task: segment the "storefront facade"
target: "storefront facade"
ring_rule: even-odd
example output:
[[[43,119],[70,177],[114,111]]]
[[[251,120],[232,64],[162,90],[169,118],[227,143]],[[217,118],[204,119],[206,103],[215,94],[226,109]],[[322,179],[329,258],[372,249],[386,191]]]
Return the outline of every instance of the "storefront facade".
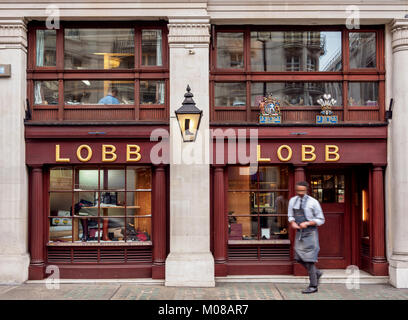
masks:
[[[405,188],[404,121],[403,102],[406,97],[404,73],[408,65],[404,8],[398,0],[372,9],[372,0],[353,9],[341,4],[325,4],[321,1],[310,1],[313,13],[302,5],[273,3],[273,8],[261,1],[249,5],[241,1],[227,6],[225,1],[125,2],[113,8],[107,3],[94,4],[85,2],[74,11],[66,1],[58,1],[53,21],[46,6],[18,9],[12,4],[2,4],[4,13],[0,25],[0,59],[11,66],[11,74],[0,77],[8,106],[2,104],[2,199],[12,204],[1,206],[2,228],[0,263],[1,283],[45,279],[56,265],[61,278],[97,279],[136,278],[164,279],[166,286],[213,286],[217,278],[233,275],[304,275],[303,270],[293,259],[294,232],[287,223],[287,202],[294,194],[294,183],[305,180],[310,183],[309,193],[321,203],[327,221],[319,230],[321,248],[318,265],[322,269],[342,269],[355,265],[375,276],[390,276],[390,282],[397,287],[408,286],[408,247],[404,236]],[[188,84],[196,104],[203,112],[196,142],[184,143],[174,113],[181,105]],[[260,120],[263,99],[270,94],[279,101],[279,122],[266,124]],[[319,123],[316,117],[323,111],[319,101],[326,93],[332,96],[333,123]],[[200,161],[185,163],[177,158],[189,153],[197,154]],[[394,102],[392,119],[387,112],[392,98]],[[255,146],[250,141],[251,131],[257,131]],[[318,14],[324,6],[330,21]]]

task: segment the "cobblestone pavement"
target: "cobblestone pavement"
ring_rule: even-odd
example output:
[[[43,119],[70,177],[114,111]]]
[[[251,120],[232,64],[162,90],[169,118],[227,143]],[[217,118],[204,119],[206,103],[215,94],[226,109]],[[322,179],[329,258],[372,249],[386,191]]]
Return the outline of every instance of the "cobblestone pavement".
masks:
[[[60,289],[47,289],[44,283],[32,283],[15,286],[0,286],[0,300],[119,300],[310,300],[390,300],[408,300],[408,289],[397,289],[389,285],[369,284],[360,285],[360,289],[347,289],[346,284],[321,284],[317,293],[305,295],[300,291],[305,288],[305,284],[279,283],[219,283],[213,288],[199,288],[167,287],[160,285],[146,285],[130,283],[111,283],[98,284],[60,284]]]

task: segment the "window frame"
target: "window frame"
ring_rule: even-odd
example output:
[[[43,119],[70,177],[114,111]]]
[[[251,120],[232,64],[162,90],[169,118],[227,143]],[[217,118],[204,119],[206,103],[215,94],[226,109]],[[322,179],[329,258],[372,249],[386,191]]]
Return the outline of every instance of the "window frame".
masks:
[[[153,223],[154,219],[153,208],[153,176],[154,172],[152,166],[147,164],[139,165],[129,164],[131,165],[106,165],[96,164],[94,165],[70,165],[66,166],[58,165],[52,165],[47,168],[46,180],[44,197],[45,199],[45,217],[44,221],[45,229],[45,242],[47,246],[137,246],[153,246]],[[74,239],[74,220],[78,218],[78,225],[81,218],[77,216],[71,211],[69,217],[63,217],[71,220],[71,241],[61,242],[50,241],[50,220],[57,217],[51,215],[50,204],[50,197],[52,193],[57,194],[71,193],[72,198],[71,209],[73,211],[75,200],[75,195],[83,193],[93,193],[97,192],[99,197],[102,192],[125,192],[125,204],[123,208],[125,215],[115,215],[109,217],[123,219],[125,223],[124,228],[125,232],[123,241],[117,241],[101,242],[100,235],[97,242],[83,242]],[[138,215],[138,218],[144,219],[149,218],[151,231],[150,236],[150,240],[144,241],[128,241],[126,233],[126,220],[135,216],[127,215],[128,207],[126,200],[127,194],[131,192],[150,192],[150,215]],[[127,171],[135,167],[142,168],[150,168],[150,189],[127,189]],[[100,178],[102,170],[125,170],[124,190],[106,189],[100,186]],[[71,190],[55,189],[51,189],[51,170],[59,168],[69,169],[72,171],[71,186]],[[79,190],[74,187],[79,175],[79,170],[98,170],[98,188],[94,189],[77,191]],[[88,219],[93,219],[97,220],[98,228],[98,234],[100,234],[101,229],[100,225],[104,219],[110,218],[102,215],[102,208],[99,203],[97,208],[98,216],[88,216]]]
[[[55,30],[57,34],[56,61],[56,67],[36,67],[36,31],[46,29],[43,22],[36,21],[29,24],[28,33],[27,90],[27,97],[34,115],[37,110],[51,110],[58,113],[57,120],[60,121],[66,120],[64,116],[66,110],[89,110],[93,112],[110,109],[132,111],[134,117],[122,120],[141,121],[150,119],[141,119],[141,112],[151,110],[152,112],[163,111],[164,117],[160,118],[159,122],[168,122],[169,104],[169,85],[168,30],[166,23],[159,21],[137,22],[104,22],[102,27],[111,29],[130,28],[134,29],[134,68],[130,69],[83,69],[79,70],[71,69],[64,69],[64,39],[65,29],[70,28],[92,29],[97,28],[101,28],[101,22],[94,21],[86,22],[79,22],[65,21],[60,23],[60,28]],[[134,81],[134,104],[104,105],[97,104],[81,105],[73,105],[65,104],[64,97],[64,80],[81,80]],[[141,32],[146,29],[160,29],[162,32],[162,66],[143,66],[141,62],[142,57],[141,50]],[[153,104],[149,105],[140,103],[140,92],[139,85],[142,80],[153,80],[164,81],[164,104]],[[34,104],[34,81],[58,81],[58,105]],[[96,116],[95,121],[106,120],[112,121],[112,119],[101,119]]]
[[[211,45],[210,60],[210,106],[212,123],[235,122],[254,123],[254,114],[259,113],[259,108],[251,106],[251,83],[256,82],[337,82],[341,82],[343,86],[342,92],[343,100],[343,106],[332,108],[336,110],[343,110],[343,122],[367,122],[366,117],[361,111],[370,113],[374,111],[378,113],[377,119],[369,122],[385,122],[385,78],[384,37],[384,25],[366,26],[356,29],[348,29],[343,25],[323,26],[284,26],[248,25],[243,27],[231,26],[214,26],[214,35],[212,41],[216,41],[218,32],[244,32],[244,69],[220,69],[216,67],[217,49],[215,43]],[[250,39],[251,32],[266,31],[270,32],[277,31],[317,31],[340,31],[342,35],[342,70],[338,71],[255,71],[251,71],[251,54]],[[376,32],[376,68],[349,69],[349,32]],[[246,82],[246,96],[247,105],[243,107],[215,106],[214,85],[218,82]],[[348,106],[348,82],[378,82],[378,106]],[[307,112],[316,111],[317,115],[321,106],[302,106],[301,108],[295,107],[281,107],[281,111],[303,111]],[[232,120],[217,120],[217,114],[222,114],[221,118],[227,117],[228,111]],[[231,116],[234,111],[236,116]],[[237,118],[241,120],[233,120]]]

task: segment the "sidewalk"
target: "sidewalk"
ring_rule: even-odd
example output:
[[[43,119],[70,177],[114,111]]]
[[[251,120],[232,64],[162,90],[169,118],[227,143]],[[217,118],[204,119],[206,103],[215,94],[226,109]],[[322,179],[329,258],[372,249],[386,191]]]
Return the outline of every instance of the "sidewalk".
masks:
[[[305,295],[300,292],[307,284],[295,283],[243,283],[217,282],[216,287],[212,288],[198,288],[168,287],[158,284],[117,283],[112,282],[108,283],[61,283],[59,289],[47,289],[45,283],[27,283],[16,286],[0,285],[0,300],[129,300],[256,300],[317,300],[321,299],[336,300],[408,300],[408,289],[397,289],[387,284],[360,284],[360,289],[347,289],[346,284],[320,284],[318,293]]]

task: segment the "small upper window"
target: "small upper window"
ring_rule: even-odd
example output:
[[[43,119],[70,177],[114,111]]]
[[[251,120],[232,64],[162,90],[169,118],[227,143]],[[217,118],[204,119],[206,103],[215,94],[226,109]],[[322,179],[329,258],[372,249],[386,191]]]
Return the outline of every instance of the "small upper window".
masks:
[[[36,67],[56,67],[56,30],[36,30]]]
[[[142,30],[142,66],[163,66],[162,59],[162,30],[153,30],[147,29],[149,30]]]
[[[217,35],[217,68],[225,68],[240,69],[244,68],[244,60],[243,55],[244,51],[243,46],[244,41],[244,37],[243,33],[237,32],[238,33],[220,32]]]
[[[349,47],[350,65],[350,69],[369,68],[376,68],[376,32],[351,32],[349,35]]]

